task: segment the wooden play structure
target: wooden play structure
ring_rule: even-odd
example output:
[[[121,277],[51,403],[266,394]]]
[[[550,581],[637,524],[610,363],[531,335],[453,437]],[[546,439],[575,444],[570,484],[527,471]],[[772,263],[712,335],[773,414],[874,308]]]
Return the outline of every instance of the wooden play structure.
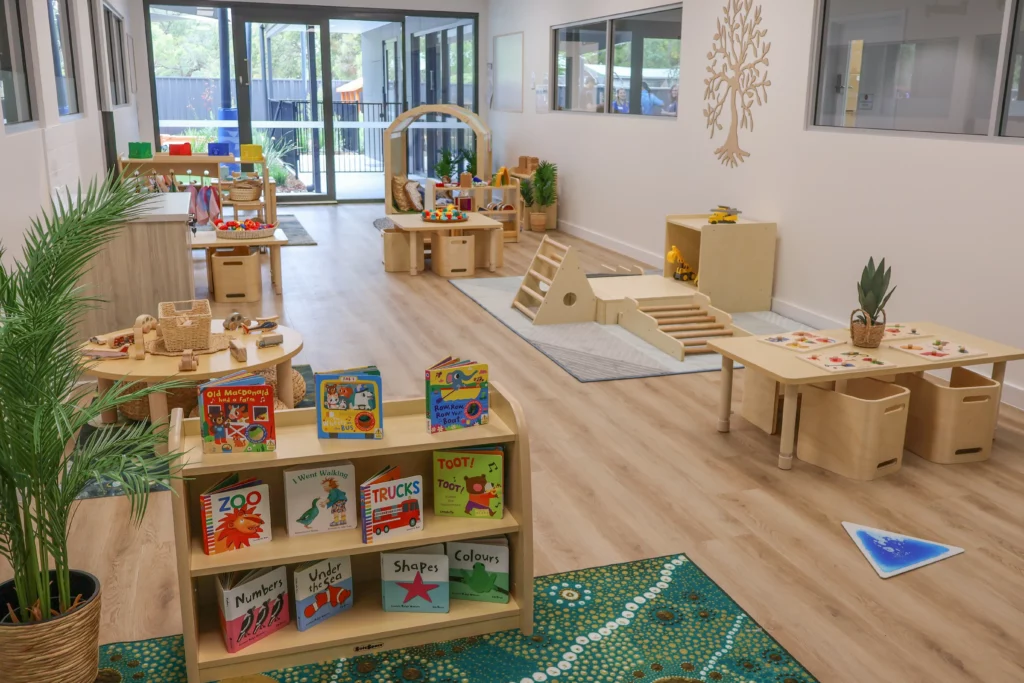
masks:
[[[709,340],[716,337],[733,336],[736,332],[729,314],[711,306],[709,297],[698,293],[691,295],[661,299],[638,300],[631,298],[625,298],[625,309],[619,316],[618,324],[670,356],[682,361],[686,354],[700,354],[713,352],[707,345]]]
[[[596,308],[596,297],[573,249],[550,238],[545,235],[533,259],[512,305],[538,325],[586,322],[593,321]]]

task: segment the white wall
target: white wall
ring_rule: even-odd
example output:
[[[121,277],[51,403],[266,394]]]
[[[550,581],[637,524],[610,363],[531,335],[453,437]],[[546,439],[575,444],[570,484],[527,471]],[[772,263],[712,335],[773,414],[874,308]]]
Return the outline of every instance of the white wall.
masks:
[[[1024,318],[1017,314],[1016,295],[1024,286],[1024,220],[1012,208],[1019,190],[1024,148],[1017,143],[959,136],[928,136],[814,129],[806,127],[814,22],[813,0],[761,0],[767,39],[771,41],[769,102],[755,111],[756,129],[740,133],[741,146],[752,155],[737,169],[722,167],[712,152],[722,143],[722,131],[710,140],[702,111],[706,57],[722,6],[721,0],[690,0],[684,4],[679,120],[560,112],[536,114],[531,91],[526,90],[524,114],[491,112],[496,164],[514,163],[518,155],[542,156],[560,165],[560,229],[660,265],[665,214],[703,211],[720,202],[740,207],[746,216],[779,222],[775,308],[810,323],[843,325],[857,303],[855,283],[868,256],[886,256],[898,288],[887,310],[894,320],[931,320],[1024,348]],[[495,34],[525,31],[526,88],[532,71],[540,82],[550,63],[549,29],[552,25],[650,7],[657,2],[638,0],[491,0],[487,44]],[[1006,399],[1024,406],[1024,368],[1010,364]]]

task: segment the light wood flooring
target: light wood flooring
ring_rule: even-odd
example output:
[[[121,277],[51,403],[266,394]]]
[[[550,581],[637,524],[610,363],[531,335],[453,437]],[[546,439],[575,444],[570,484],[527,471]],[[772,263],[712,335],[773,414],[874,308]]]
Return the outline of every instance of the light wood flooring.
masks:
[[[243,306],[245,313],[282,314],[284,322],[305,334],[306,347],[295,361],[326,369],[376,363],[382,368],[386,398],[421,396],[423,368],[450,353],[490,362],[492,375],[525,405],[533,454],[536,573],[541,574],[684,552],[823,682],[1024,682],[1024,418],[1004,408],[991,462],[945,468],[908,454],[902,472],[874,483],[854,483],[796,460],[790,473],[776,469],[778,442],[735,416],[731,435],[715,431],[719,373],[587,384],[578,383],[440,277],[382,273],[379,237],[370,222],[383,213],[380,205],[346,207],[282,209],[298,215],[320,246],[283,249],[284,295],[276,298],[266,285],[262,304]],[[81,504],[72,535],[72,564],[98,574],[104,585],[103,641],[134,640],[180,632],[168,494],[157,494],[140,529],[129,527],[123,499],[94,500]],[[964,546],[966,554],[887,581],[877,578],[842,529],[844,519]],[[524,273],[538,240],[527,233],[518,245],[507,245],[503,276]],[[586,270],[631,260],[563,235],[558,238],[579,246]],[[198,284],[206,281],[200,252],[195,252]],[[229,305],[216,305],[216,314],[230,313]],[[742,396],[740,370],[735,400]]]

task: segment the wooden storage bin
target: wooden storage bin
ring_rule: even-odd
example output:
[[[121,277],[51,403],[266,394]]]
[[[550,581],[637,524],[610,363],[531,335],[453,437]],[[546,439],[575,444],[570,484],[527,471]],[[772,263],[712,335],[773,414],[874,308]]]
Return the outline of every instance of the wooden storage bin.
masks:
[[[434,273],[442,277],[450,278],[455,277],[469,277],[475,275],[475,263],[476,259],[475,244],[475,239],[473,235],[457,236],[433,235],[431,249],[431,266]]]
[[[934,378],[923,374],[902,374],[895,381],[912,392],[906,434],[906,449],[934,463],[954,464],[986,460],[990,457],[994,430],[998,414],[1000,382],[957,366],[953,371],[948,387]]]
[[[844,394],[811,385],[803,388],[796,455],[799,459],[852,479],[872,480],[898,471],[901,467],[911,391],[899,385],[864,378],[849,380]]]
[[[240,247],[225,251],[219,250],[212,255],[214,292],[214,300],[219,303],[248,302],[259,302],[262,297],[262,286],[259,250],[249,253],[249,247]]]
[[[387,228],[381,231],[383,242],[383,260],[385,271],[389,273],[400,272],[409,272],[410,268],[409,257],[409,244],[414,235],[396,228]],[[421,272],[424,268],[424,254],[425,247],[417,252],[417,269]]]
[[[742,417],[768,434],[776,434],[779,430],[781,409],[784,400],[779,383],[759,370],[747,367],[743,370],[744,382],[743,395],[740,413]]]

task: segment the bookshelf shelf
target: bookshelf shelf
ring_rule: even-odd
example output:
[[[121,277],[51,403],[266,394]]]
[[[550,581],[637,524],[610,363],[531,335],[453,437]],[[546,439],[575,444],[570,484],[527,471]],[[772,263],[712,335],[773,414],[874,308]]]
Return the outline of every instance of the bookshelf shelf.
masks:
[[[185,420],[180,410],[173,411],[168,434],[170,450],[185,452],[183,478],[172,480],[175,542],[188,682],[197,683],[260,673],[281,668],[483,634],[518,627],[527,635],[532,634],[533,604],[532,504],[527,430],[520,406],[495,383],[490,384],[490,424],[436,434],[427,433],[424,399],[385,401],[383,406],[384,440],[318,440],[315,409],[282,410],[276,414],[277,452],[217,455],[202,454],[198,419]],[[401,466],[404,476],[424,476],[423,530],[364,545],[359,529],[291,537],[285,531],[284,469],[340,460],[353,461],[357,483],[389,463]],[[289,592],[292,593],[291,569],[299,563],[350,554],[356,583],[353,609],[302,633],[292,624],[236,653],[228,653],[221,636],[215,587],[216,575],[262,567],[289,566]],[[482,538],[506,533],[509,547],[510,599],[508,604],[452,600],[449,613],[435,614],[384,612],[380,597],[380,553],[448,541]],[[505,455],[505,505],[502,519],[435,517],[432,509],[432,451],[489,444],[503,444]],[[210,556],[203,554],[199,495],[228,472],[260,477],[269,487],[273,540],[247,548]]]

